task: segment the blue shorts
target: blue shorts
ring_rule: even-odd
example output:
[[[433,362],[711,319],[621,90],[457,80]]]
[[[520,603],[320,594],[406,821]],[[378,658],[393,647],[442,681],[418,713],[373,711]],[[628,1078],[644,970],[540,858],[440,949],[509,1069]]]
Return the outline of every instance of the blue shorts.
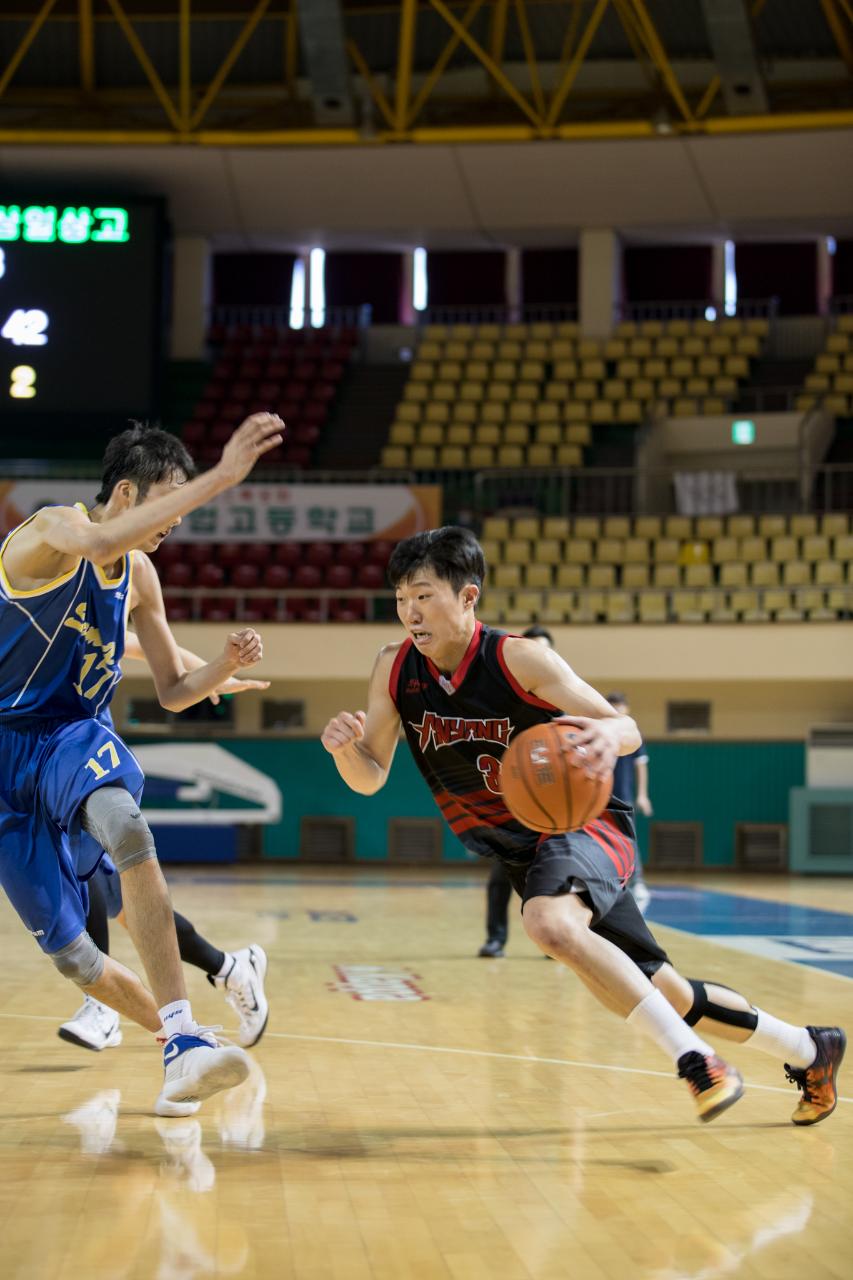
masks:
[[[145,780],[136,758],[113,729],[95,719],[75,720],[20,720],[0,723],[0,884],[25,925],[47,954],[60,950],[83,932],[88,912],[88,892],[85,884],[105,854],[96,840],[82,829],[80,808],[89,795],[103,785],[121,785],[139,802]]]

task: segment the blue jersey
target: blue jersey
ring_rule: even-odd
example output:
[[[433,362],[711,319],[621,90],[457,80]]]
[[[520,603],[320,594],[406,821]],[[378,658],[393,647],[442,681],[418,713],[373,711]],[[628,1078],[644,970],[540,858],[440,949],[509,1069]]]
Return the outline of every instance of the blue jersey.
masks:
[[[16,590],[9,581],[2,562],[5,550],[23,524],[9,534],[0,549],[0,721],[8,722],[37,718],[77,720],[96,716],[106,708],[121,674],[119,663],[123,653],[132,574],[132,552],[122,557],[116,577],[110,579],[102,568],[82,559],[75,568],[36,590]]]

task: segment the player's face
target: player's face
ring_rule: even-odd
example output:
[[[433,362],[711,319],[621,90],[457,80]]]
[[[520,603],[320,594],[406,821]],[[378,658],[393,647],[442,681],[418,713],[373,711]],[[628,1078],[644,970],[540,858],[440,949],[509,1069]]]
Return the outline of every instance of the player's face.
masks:
[[[186,483],[186,476],[181,472],[176,472],[168,479],[150,486],[144,498],[136,505],[141,505],[168,494]],[[165,526],[163,530],[156,533],[140,545],[139,549],[149,554],[154,553],[171,531],[181,523],[181,517],[176,517]]]
[[[467,586],[457,593],[449,582],[438,577],[431,569],[418,569],[410,580],[398,584],[396,591],[398,617],[418,650],[428,656],[439,666],[447,666],[456,657],[460,644],[464,650],[470,638],[474,616],[474,607],[478,594],[475,585]]]

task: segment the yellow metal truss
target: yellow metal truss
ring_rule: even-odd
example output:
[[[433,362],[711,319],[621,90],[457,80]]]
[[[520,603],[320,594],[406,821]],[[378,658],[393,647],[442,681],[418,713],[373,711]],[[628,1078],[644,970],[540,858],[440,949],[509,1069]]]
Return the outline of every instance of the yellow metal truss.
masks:
[[[634,119],[578,122],[565,119],[566,108],[605,14],[611,10],[619,20],[631,50],[654,91],[672,104],[665,133],[686,135],[838,128],[853,126],[852,110],[814,111],[737,118],[712,114],[720,89],[720,78],[714,75],[701,95],[681,85],[646,0],[553,0],[555,10],[565,10],[566,24],[556,78],[552,63],[546,76],[536,49],[527,0],[398,0],[397,56],[393,69],[377,70],[353,37],[345,43],[353,74],[361,80],[378,113],[378,128],[204,128],[209,113],[224,98],[237,60],[263,20],[281,23],[281,85],[254,86],[255,105],[297,99],[298,45],[298,0],[255,0],[247,13],[214,15],[244,21],[209,85],[195,83],[192,70],[193,22],[215,17],[201,12],[205,0],[175,0],[172,14],[127,12],[129,0],[107,0],[108,13],[95,13],[93,0],[77,0],[77,14],[57,13],[57,0],[43,0],[34,14],[1,13],[0,22],[27,23],[6,65],[0,67],[0,97],[6,104],[33,103],[33,89],[16,91],[15,77],[26,56],[50,22],[77,23],[79,89],[65,94],[69,106],[79,102],[101,108],[104,127],[56,128],[47,122],[23,128],[0,126],[0,144],[77,143],[115,145],[170,143],[222,146],[303,145],[370,146],[402,142],[423,143],[655,137],[661,130],[660,121]],[[492,100],[505,100],[507,119],[497,124],[478,123],[477,110],[459,106],[459,123],[435,125],[423,121],[425,109],[461,45],[488,75]],[[122,32],[148,84],[144,91],[99,89],[95,36],[97,23],[111,22]],[[139,26],[154,19],[175,21],[178,53],[178,83],[168,86],[140,38]],[[853,0],[820,0],[825,20],[848,71],[853,75]],[[447,26],[447,41],[427,74],[414,74],[419,16],[429,10]],[[110,106],[118,101],[162,110],[162,124],[141,128],[110,127]],[[516,23],[524,56],[524,76],[506,66],[507,30],[511,19]],[[490,11],[485,45],[472,34],[473,22],[485,7]],[[751,0],[751,14],[756,18],[769,0]],[[45,90],[48,100],[56,102],[63,94]]]

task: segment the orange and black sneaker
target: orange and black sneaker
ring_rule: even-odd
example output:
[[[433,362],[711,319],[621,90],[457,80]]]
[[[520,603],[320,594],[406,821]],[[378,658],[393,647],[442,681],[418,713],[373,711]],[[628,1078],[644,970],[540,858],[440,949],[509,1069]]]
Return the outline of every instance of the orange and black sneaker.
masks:
[[[678,1077],[686,1079],[697,1106],[698,1118],[704,1122],[709,1122],[735,1103],[743,1095],[743,1081],[739,1072],[715,1055],[703,1055],[695,1050],[682,1055],[678,1060]]]
[[[840,1027],[819,1027],[807,1026],[806,1029],[817,1047],[817,1055],[813,1064],[806,1069],[795,1069],[786,1063],[784,1067],[787,1079],[798,1086],[802,1095],[792,1115],[792,1123],[802,1126],[814,1124],[827,1118],[834,1110],[837,1104],[837,1076],[846,1048],[846,1035]]]

